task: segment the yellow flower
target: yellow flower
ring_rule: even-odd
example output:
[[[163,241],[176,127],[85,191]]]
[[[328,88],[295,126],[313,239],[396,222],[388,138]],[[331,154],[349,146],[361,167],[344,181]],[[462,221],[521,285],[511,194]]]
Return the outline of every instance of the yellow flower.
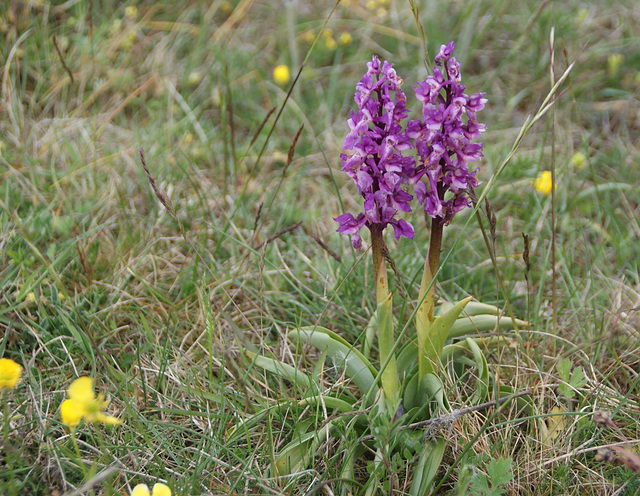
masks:
[[[62,422],[66,425],[72,430],[74,430],[80,422],[84,414],[83,410],[78,408],[76,403],[72,400],[68,399],[62,403],[60,408],[61,412],[61,416]]]
[[[330,37],[325,39],[325,45],[328,50],[335,50],[337,46],[337,43],[334,38]]]
[[[135,20],[138,16],[138,10],[136,6],[127,6],[124,12],[126,17],[132,20]]]
[[[279,65],[274,68],[273,73],[273,78],[277,84],[281,85],[285,85],[289,82],[290,78],[290,72],[288,66],[284,65]]]
[[[108,402],[104,400],[104,396],[100,394],[96,397],[93,387],[93,380],[88,377],[81,377],[73,381],[67,392],[69,398],[63,402],[61,406],[61,414],[62,422],[68,426],[71,430],[75,429],[83,417],[86,422],[99,422],[111,425],[116,425],[122,423],[122,420],[104,414],[102,410],[107,406]]]
[[[305,30],[302,34],[302,38],[305,43],[310,44],[315,40],[315,35],[312,30]]]
[[[230,14],[233,9],[232,3],[227,0],[223,0],[225,1],[221,2],[220,7],[221,11],[225,14]]]
[[[570,160],[571,164],[580,169],[585,167],[587,163],[587,157],[581,152],[577,152],[572,155],[572,156]]]
[[[551,194],[552,186],[552,175],[550,171],[542,171],[534,181],[534,188],[542,194],[547,195]]]
[[[148,487],[146,484],[140,484],[135,486],[130,496],[171,496],[171,491],[169,487],[164,484],[160,483],[156,483],[153,487],[151,494]]]
[[[191,86],[197,86],[202,81],[203,77],[202,73],[198,71],[193,71],[189,73],[188,78],[188,84]]]
[[[0,361],[0,390],[7,389],[13,389],[16,385],[20,378],[22,373],[22,367],[14,361],[10,359],[2,358]]]
[[[617,53],[616,54],[612,54],[608,56],[607,61],[607,70],[610,76],[616,76],[619,70],[625,59],[624,55]]]
[[[352,43],[352,38],[351,34],[347,32],[344,32],[340,34],[339,41],[340,45],[348,45]]]

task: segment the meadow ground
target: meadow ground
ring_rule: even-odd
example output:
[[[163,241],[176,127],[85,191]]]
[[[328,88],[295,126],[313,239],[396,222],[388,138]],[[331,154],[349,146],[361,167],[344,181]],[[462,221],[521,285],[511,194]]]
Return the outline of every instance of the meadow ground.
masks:
[[[323,353],[300,352],[285,338],[294,328],[320,324],[359,346],[376,305],[371,258],[354,251],[331,217],[361,209],[361,198],[340,167],[340,154],[356,84],[374,53],[394,63],[409,96],[441,45],[453,40],[469,93],[484,91],[489,102],[479,118],[488,125],[478,177],[496,221],[493,233],[484,208],[461,212],[445,230],[437,293],[441,301],[457,301],[466,296],[513,311],[531,327],[501,330],[502,346],[484,350],[492,390],[531,391],[527,415],[514,404],[470,413],[440,433],[447,445],[428,494],[639,494],[636,459],[640,435],[640,202],[639,9],[635,1],[553,2],[419,2],[419,24],[409,2],[268,0],[198,1],[43,1],[1,1],[0,194],[0,356],[17,362],[25,369],[17,387],[1,391],[0,495],[128,494],[137,483],[166,482],[176,494],[410,494],[420,452],[396,454],[375,464],[375,449],[356,460],[356,471],[346,478],[344,450],[359,443],[354,437],[318,445],[313,458],[291,474],[276,471],[279,454],[294,438],[321,428],[331,411],[296,407],[301,388],[242,351],[247,349],[310,372],[324,389],[353,394]],[[417,228],[414,240],[388,238],[397,329],[410,322],[430,234],[420,211],[405,215]],[[94,377],[96,390],[109,400],[106,411],[124,421],[118,426],[81,423],[73,433],[61,422],[60,406],[74,378]],[[451,407],[465,407],[464,393],[476,379],[470,374],[446,387]],[[521,137],[523,123],[540,110],[553,85],[572,63],[571,71],[551,97],[552,107]],[[552,169],[556,177],[553,196],[534,187],[535,178]],[[156,194],[141,164],[140,147],[157,188]],[[595,412],[608,412],[614,424],[596,423]],[[291,69],[290,81],[272,71],[280,64]],[[510,468],[513,478],[500,479],[496,463]],[[607,459],[604,445],[624,448]],[[474,334],[478,342],[496,335],[491,331]],[[287,100],[291,82],[304,61],[304,67]],[[260,410],[266,412],[255,422],[243,422]]]

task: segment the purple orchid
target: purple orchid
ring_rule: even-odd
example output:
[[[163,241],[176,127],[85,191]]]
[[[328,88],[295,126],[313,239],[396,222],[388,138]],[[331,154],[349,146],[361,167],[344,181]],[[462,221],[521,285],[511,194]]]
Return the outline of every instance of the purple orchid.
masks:
[[[357,112],[352,112],[348,123],[350,130],[344,141],[343,148],[346,153],[341,154],[342,169],[352,178],[364,200],[364,211],[355,217],[347,212],[333,219],[339,223],[338,233],[352,235],[352,245],[358,250],[363,242],[358,233],[363,226],[382,231],[389,223],[393,226],[396,239],[402,237],[413,238],[414,230],[411,224],[395,217],[398,211],[411,212],[410,203],[414,196],[402,189],[415,175],[415,159],[410,156],[401,153],[414,147],[401,122],[409,115],[406,109],[406,97],[401,88],[402,82],[389,62],[385,61],[381,64],[376,56],[367,64],[368,70],[356,86],[355,102],[359,105]]]
[[[416,197],[429,216],[440,221],[444,225],[449,224],[456,213],[471,204],[466,191],[479,185],[476,176],[477,169],[469,171],[469,162],[478,161],[482,156],[482,143],[471,143],[486,130],[486,125],[477,122],[476,113],[483,109],[487,101],[484,97],[485,93],[477,93],[469,96],[464,93],[466,86],[461,84],[460,65],[452,55],[456,44],[452,41],[446,45],[442,45],[435,59],[436,66],[431,75],[414,87],[416,98],[423,103],[422,120],[410,121],[407,125],[407,135],[415,141],[418,159],[412,180]]]

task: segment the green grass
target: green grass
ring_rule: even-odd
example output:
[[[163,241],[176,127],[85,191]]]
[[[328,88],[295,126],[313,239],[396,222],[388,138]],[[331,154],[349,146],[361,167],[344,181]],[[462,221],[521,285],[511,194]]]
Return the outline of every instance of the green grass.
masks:
[[[331,13],[333,2],[138,2],[138,17],[128,19],[118,2],[6,2],[0,5],[1,56],[0,141],[0,355],[19,362],[26,371],[16,390],[2,392],[7,430],[0,448],[0,494],[66,494],[92,480],[94,494],[125,494],[138,483],[168,482],[176,494],[341,494],[342,453],[330,443],[322,444],[311,470],[278,479],[270,468],[276,454],[310,425],[322,425],[323,413],[276,408],[234,440],[228,433],[251,413],[300,396],[300,386],[267,374],[243,357],[243,346],[312,372],[319,357],[310,350],[300,358],[285,340],[288,330],[317,323],[358,344],[376,304],[370,259],[352,251],[349,241],[335,232],[334,216],[357,208],[360,200],[340,170],[339,155],[355,86],[373,52],[394,62],[410,99],[412,85],[425,77],[423,46],[408,2],[393,2],[390,11],[379,15],[354,0]],[[493,381],[519,389],[529,389],[541,416],[560,405],[567,414],[565,430],[553,442],[543,443],[534,422],[519,419],[516,407],[467,414],[448,433],[444,462],[436,478],[439,494],[455,494],[461,466],[472,465],[485,474],[492,459],[513,459],[514,478],[506,488],[508,494],[637,494],[640,481],[629,468],[595,460],[595,448],[627,439],[638,442],[640,327],[640,176],[638,11],[634,2],[493,2],[420,3],[420,13],[431,60],[440,45],[454,39],[468,92],[487,91],[485,158],[480,164],[480,193],[508,154],[527,115],[534,112],[550,90],[549,30],[555,28],[555,80],[575,61],[551,113],[535,124],[487,195],[497,219],[495,250],[504,295],[474,215],[463,213],[445,231],[438,294],[451,302],[468,295],[502,307],[507,299],[517,315],[535,324],[529,331],[505,333],[512,344],[487,356]],[[110,401],[108,411],[125,421],[119,428],[80,425],[77,434],[81,463],[58,410],[72,379],[89,374]],[[403,292],[415,299],[429,234],[421,228],[413,241],[387,240],[399,274],[390,277],[400,329],[415,306],[401,301]],[[306,31],[319,38],[277,122],[288,90],[273,83],[270,72],[278,63],[293,64],[292,77],[311,48]],[[564,357],[585,371],[586,381],[570,399],[559,394],[558,360]],[[535,192],[532,179],[555,163],[555,268],[552,264],[552,200]],[[173,217],[156,198],[139,161],[142,145],[150,172],[175,209]],[[409,491],[412,467],[389,465],[397,495]],[[353,42],[330,49],[320,32],[327,18],[334,37],[350,32]],[[622,434],[597,426],[590,417],[597,409],[610,411]],[[365,482],[372,457],[364,455],[355,479]],[[451,405],[457,407],[465,384],[451,384]],[[321,371],[328,389],[338,373],[327,364]],[[525,271],[523,233],[529,236],[531,268]],[[303,128],[290,165],[286,157],[299,126]],[[607,64],[613,54],[622,54],[625,60],[616,71]],[[340,263],[312,239],[315,235],[342,258]],[[583,165],[571,163],[576,151],[588,157]],[[73,81],[52,44],[54,35]],[[421,213],[412,213],[411,222],[422,227]],[[300,227],[270,239],[301,220]],[[103,481],[92,476],[111,467]]]

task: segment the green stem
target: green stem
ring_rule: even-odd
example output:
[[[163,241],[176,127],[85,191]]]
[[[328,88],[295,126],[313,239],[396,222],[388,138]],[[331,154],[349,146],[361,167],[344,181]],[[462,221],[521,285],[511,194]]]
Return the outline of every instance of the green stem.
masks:
[[[391,402],[399,390],[399,383],[395,356],[392,353],[395,341],[394,337],[391,294],[389,292],[384,249],[383,230],[374,225],[371,229],[372,249],[374,266],[377,308],[377,327],[380,358],[381,365],[389,360],[383,372],[381,378],[385,399]]]
[[[420,381],[425,375],[434,371],[434,365],[433,361],[437,360],[437,355],[439,351],[434,349],[429,337],[429,328],[434,319],[435,289],[435,282],[434,278],[438,268],[442,241],[443,225],[438,219],[432,219],[432,224],[430,240],[430,244],[425,262],[419,295],[419,302],[421,302],[416,315],[416,321],[419,353],[418,368]]]
[[[6,455],[6,462],[10,477],[11,494],[16,495],[18,494],[17,490],[17,486],[15,478],[14,459],[14,447],[9,442],[9,429],[10,415],[7,397],[7,392],[0,390],[0,395],[2,395],[3,411],[3,445]]]
[[[388,280],[384,255],[384,248],[383,231],[375,225],[371,229],[372,250],[375,279],[376,295],[376,303],[378,305],[385,301],[389,293],[388,284]]]
[[[437,219],[432,219],[432,224],[429,250],[428,255],[429,264],[432,274],[435,275],[438,269],[441,249],[443,230],[443,224]]]

